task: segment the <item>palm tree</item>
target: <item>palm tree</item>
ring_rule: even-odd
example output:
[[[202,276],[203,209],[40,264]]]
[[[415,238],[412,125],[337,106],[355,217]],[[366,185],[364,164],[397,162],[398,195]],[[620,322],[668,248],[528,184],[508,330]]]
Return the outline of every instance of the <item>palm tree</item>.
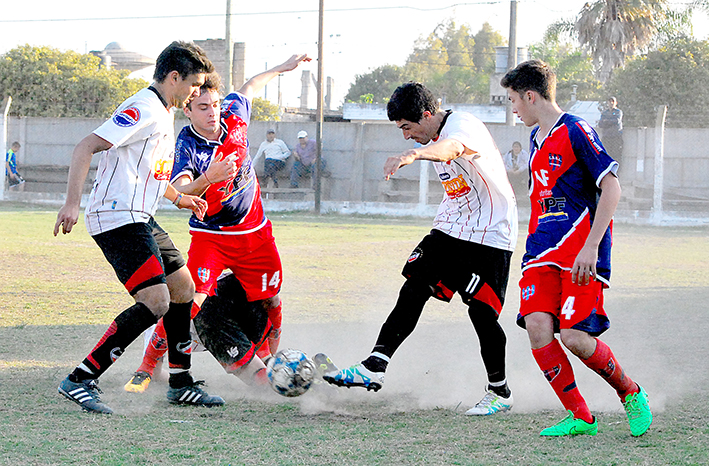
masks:
[[[582,46],[587,47],[592,55],[595,69],[601,82],[606,82],[615,68],[622,67],[626,59],[651,44],[663,25],[667,24],[670,14],[666,0],[597,0],[592,3],[585,3],[574,25],[574,29]]]

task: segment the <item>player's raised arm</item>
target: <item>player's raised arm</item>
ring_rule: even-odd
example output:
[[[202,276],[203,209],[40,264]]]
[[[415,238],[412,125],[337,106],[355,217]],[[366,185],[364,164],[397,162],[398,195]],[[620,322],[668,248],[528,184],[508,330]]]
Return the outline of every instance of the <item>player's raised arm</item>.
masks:
[[[293,54],[288,60],[277,66],[261,73],[251,78],[239,89],[239,93],[251,100],[254,94],[261,90],[270,81],[281,73],[291,71],[297,68],[300,63],[311,61],[311,58],[306,55],[308,54]]]
[[[107,150],[111,148],[112,144],[92,132],[82,140],[74,149],[70,166],[67,185],[67,193],[65,203],[58,214],[54,229],[54,236],[58,236],[60,225],[63,234],[70,233],[74,225],[77,223],[79,212],[83,186],[89,170],[92,157],[95,153]]]

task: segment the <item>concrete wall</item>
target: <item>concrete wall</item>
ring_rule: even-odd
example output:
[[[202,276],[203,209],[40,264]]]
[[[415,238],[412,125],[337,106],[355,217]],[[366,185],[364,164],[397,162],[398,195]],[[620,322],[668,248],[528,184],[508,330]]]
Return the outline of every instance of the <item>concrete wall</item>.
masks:
[[[323,200],[363,202],[385,201],[396,202],[418,202],[420,167],[416,164],[402,168],[392,180],[384,183],[382,168],[386,158],[413,146],[413,142],[404,140],[396,126],[390,123],[353,123],[325,123],[323,130],[323,156],[327,160],[330,176],[325,182]],[[64,173],[69,165],[74,145],[101,124],[102,120],[85,119],[11,118],[9,122],[8,143],[17,140],[23,145],[18,157],[19,172],[24,174],[34,165]],[[709,155],[706,150],[709,145],[709,129],[667,129],[665,143],[665,188],[667,195],[684,195],[701,199],[709,199]],[[626,196],[648,196],[647,190],[652,189],[654,173],[655,134],[653,128],[625,128],[624,154],[621,160],[620,178]],[[311,137],[315,137],[316,125],[312,122],[252,122],[249,132],[253,157],[269,128],[275,129],[278,136],[292,149],[297,142],[297,132],[305,129]],[[527,147],[530,130],[521,125],[513,127],[491,124],[489,129],[502,153],[506,152],[515,140]],[[429,203],[438,203],[442,190],[431,169],[429,175]],[[176,134],[188,121],[180,117],[176,122]],[[257,172],[262,173],[263,159],[257,165]]]

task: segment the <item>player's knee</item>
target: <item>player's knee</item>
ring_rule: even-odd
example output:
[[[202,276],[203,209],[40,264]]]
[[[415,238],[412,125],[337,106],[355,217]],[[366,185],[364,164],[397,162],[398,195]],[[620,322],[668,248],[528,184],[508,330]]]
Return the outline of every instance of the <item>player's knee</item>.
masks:
[[[427,301],[433,294],[433,290],[431,286],[423,280],[416,278],[408,278],[400,290],[400,296],[417,301]]]
[[[595,339],[585,332],[573,329],[562,329],[560,336],[563,344],[568,349],[574,354],[579,357],[586,358],[593,354],[596,344]]]
[[[159,284],[143,289],[136,293],[134,297],[136,301],[145,305],[152,313],[158,319],[165,315],[168,311],[170,302],[170,295],[168,289],[164,284]]]
[[[278,294],[274,296],[263,300],[262,303],[263,308],[267,311],[269,310],[278,308],[281,304],[280,296]]]

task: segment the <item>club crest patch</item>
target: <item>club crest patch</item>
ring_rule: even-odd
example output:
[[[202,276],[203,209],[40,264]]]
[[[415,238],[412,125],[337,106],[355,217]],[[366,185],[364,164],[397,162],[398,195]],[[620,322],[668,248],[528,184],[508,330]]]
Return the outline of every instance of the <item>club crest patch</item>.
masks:
[[[553,171],[560,168],[563,162],[562,155],[558,154],[549,153],[549,164]]]
[[[561,367],[562,366],[558,365],[543,371],[543,373],[546,379],[550,382],[551,382],[558,376],[561,371]]]
[[[113,122],[117,125],[123,127],[129,127],[133,126],[139,122],[141,115],[140,110],[135,107],[127,107],[120,112],[115,114],[113,117]]]
[[[416,248],[411,254],[407,260],[408,264],[409,263],[413,262],[418,259],[422,256],[422,250],[418,248]]]
[[[522,290],[522,299],[526,301],[534,295],[535,291],[535,285],[531,285],[526,287]]]
[[[202,283],[206,283],[209,279],[210,275],[210,270],[206,268],[202,267],[198,268],[198,274],[197,274]]]

